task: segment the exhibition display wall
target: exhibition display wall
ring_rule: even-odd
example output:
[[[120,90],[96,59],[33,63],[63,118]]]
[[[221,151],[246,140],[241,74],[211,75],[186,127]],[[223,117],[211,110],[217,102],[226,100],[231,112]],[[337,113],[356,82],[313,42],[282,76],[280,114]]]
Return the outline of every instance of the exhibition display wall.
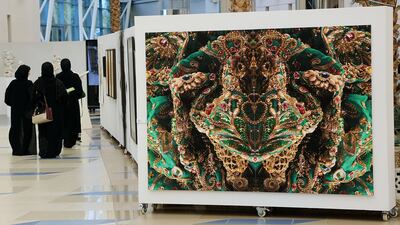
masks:
[[[136,100],[136,79],[134,47],[134,40],[135,28],[132,27],[121,32],[99,37],[98,42],[98,46],[99,50],[98,54],[100,73],[100,108],[101,125],[132,155],[133,159],[137,160],[137,136],[136,111],[137,107]],[[126,107],[125,114],[125,121],[123,115],[123,94],[125,95],[125,103]],[[123,69],[126,76],[125,80],[123,83],[121,77]],[[121,64],[121,52],[123,50],[124,64]],[[122,93],[121,85],[125,85],[125,93]],[[122,126],[125,122],[126,127]]]
[[[99,91],[100,111],[100,123],[119,143],[124,144],[123,122],[122,117],[123,114],[121,101],[121,90],[120,86],[121,78],[121,72],[120,41],[121,33],[119,32],[107,35],[98,38],[98,48],[99,72],[101,70]],[[115,89],[113,94],[109,92],[112,87],[110,82],[115,82]],[[109,58],[112,51],[111,55],[115,55],[115,60]]]
[[[119,45],[121,32],[117,32],[115,33],[99,37],[98,39],[99,69],[103,73],[99,76],[100,78],[99,96],[100,106],[100,124],[116,139],[121,143],[123,143],[123,126],[121,118],[122,118],[122,107],[118,99],[121,95],[120,88],[116,87],[116,94],[115,98],[108,95],[109,87],[107,71],[107,67],[107,63],[111,63],[107,59],[107,50],[111,50],[115,51],[115,60],[112,65],[108,65],[109,66],[115,67],[115,74],[116,82],[117,86],[119,86],[121,74],[120,61],[120,47]]]
[[[14,78],[14,74],[19,65],[26,64],[31,67],[29,79],[35,81],[40,76],[42,63],[47,61],[52,63],[54,67],[55,73],[61,72],[60,61],[64,58],[70,59],[72,66],[72,70],[77,73],[82,75],[81,77],[83,89],[87,94],[87,80],[84,75],[87,69],[86,66],[86,42],[49,42],[45,43],[0,43],[0,84],[3,91]],[[83,98],[80,102],[82,102],[81,113],[82,129],[89,129],[92,127],[87,106],[87,99]],[[4,91],[0,95],[0,114],[10,114],[6,112],[8,108],[3,101],[4,99]]]
[[[392,48],[392,20],[392,8],[376,7],[258,13],[137,17],[135,30],[137,113],[137,146],[139,173],[139,203],[228,205],[323,208],[389,211],[395,206],[394,174]]]

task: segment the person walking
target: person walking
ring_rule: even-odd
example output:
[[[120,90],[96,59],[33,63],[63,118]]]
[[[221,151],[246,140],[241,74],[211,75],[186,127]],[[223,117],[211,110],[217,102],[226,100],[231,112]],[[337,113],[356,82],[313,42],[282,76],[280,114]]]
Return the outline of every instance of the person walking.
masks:
[[[64,147],[71,148],[75,145],[81,131],[81,123],[80,110],[79,99],[84,98],[84,92],[82,86],[82,82],[78,74],[71,71],[71,63],[69,59],[61,59],[61,66],[62,72],[55,77],[60,80],[64,85],[68,92],[67,105],[64,112],[65,116],[65,124],[63,137],[64,141]]]
[[[31,155],[37,155],[36,144],[36,135],[35,128],[32,123],[32,89],[33,83],[28,78],[30,71],[30,67],[26,65],[22,65],[15,71],[15,79],[9,85],[6,90],[5,97],[5,103],[11,107],[11,126],[9,132],[9,140],[12,150],[12,155],[18,156]]]
[[[53,65],[49,62],[42,63],[41,72],[41,76],[37,79],[33,85],[33,102],[35,107],[44,107],[46,103],[52,110],[53,121],[38,125],[39,135],[39,154],[41,158],[56,158],[61,153],[62,147],[62,133],[64,122],[64,109],[66,105],[67,93],[65,88],[61,81],[55,78]]]

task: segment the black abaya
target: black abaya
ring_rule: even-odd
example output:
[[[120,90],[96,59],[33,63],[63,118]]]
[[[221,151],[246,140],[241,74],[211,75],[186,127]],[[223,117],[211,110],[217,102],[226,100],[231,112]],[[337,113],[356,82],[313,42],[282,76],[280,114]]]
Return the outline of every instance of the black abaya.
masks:
[[[35,82],[33,86],[34,100],[35,106],[44,106],[44,95],[46,99],[48,106],[52,108],[53,116],[53,120],[54,121],[38,125],[39,131],[39,148],[40,152],[39,155],[43,158],[54,158],[58,156],[61,152],[62,148],[62,134],[64,119],[64,110],[67,94],[62,82],[55,78],[53,71],[53,66],[49,63],[44,63],[42,66],[42,76],[38,78]]]
[[[11,107],[11,125],[9,133],[9,141],[12,148],[12,154],[21,156],[24,155],[35,155],[37,151],[36,150],[36,134],[35,129],[32,123],[32,116],[31,105],[32,97],[31,93],[32,89],[32,82],[27,79],[29,71],[29,67],[26,66],[26,74],[22,76],[18,76],[17,73],[22,71],[17,70],[16,75],[17,79],[13,80],[7,88],[5,95],[5,103]]]
[[[78,135],[81,131],[81,123],[80,110],[79,99],[83,97],[83,92],[82,83],[80,78],[78,74],[71,72],[71,65],[69,59],[62,59],[61,64],[62,72],[56,76],[64,85],[66,89],[73,88],[75,89],[68,94],[67,106],[65,109],[65,123],[63,136],[64,140],[64,147],[70,148],[75,145],[78,138]]]

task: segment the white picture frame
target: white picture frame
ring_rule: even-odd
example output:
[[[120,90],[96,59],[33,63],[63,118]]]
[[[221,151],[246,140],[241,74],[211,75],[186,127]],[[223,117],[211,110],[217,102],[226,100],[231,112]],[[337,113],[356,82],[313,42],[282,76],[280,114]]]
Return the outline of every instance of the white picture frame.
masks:
[[[218,205],[256,206],[306,208],[337,209],[382,211],[390,211],[396,204],[395,183],[393,120],[393,97],[392,22],[392,8],[386,7],[375,7],[363,8],[354,8],[265,12],[247,13],[215,14],[166,16],[148,16],[135,18],[136,67],[138,135],[138,157],[139,203]],[[255,192],[181,191],[150,191],[148,187],[148,175],[146,105],[146,75],[145,33],[157,32],[209,31],[226,30],[238,30],[292,28],[331,26],[350,26],[353,25],[371,25],[372,47],[372,96],[373,130],[374,196],[341,195],[333,194],[318,194]]]

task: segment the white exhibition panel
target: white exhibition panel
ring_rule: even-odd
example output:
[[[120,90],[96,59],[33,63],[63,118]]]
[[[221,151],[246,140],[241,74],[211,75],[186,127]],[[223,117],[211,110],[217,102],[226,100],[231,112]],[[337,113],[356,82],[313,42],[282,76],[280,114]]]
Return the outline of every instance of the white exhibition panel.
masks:
[[[127,141],[126,146],[125,146],[127,150],[132,156],[135,161],[137,161],[137,145],[134,141],[131,136],[131,131],[130,127],[131,123],[130,118],[130,101],[131,101],[130,97],[131,97],[129,92],[130,86],[129,80],[128,76],[130,76],[129,71],[129,61],[128,54],[132,54],[132,52],[129,52],[128,45],[127,43],[129,38],[136,36],[135,35],[135,29],[136,28],[132,27],[127,29],[123,31],[124,38],[123,36],[124,56],[124,64],[126,87],[126,121],[125,121],[127,125],[126,128],[126,137]],[[138,107],[137,103],[136,106]]]
[[[394,148],[393,135],[392,50],[392,9],[387,7],[373,7],[369,8],[354,8],[266,12],[250,13],[165,16],[137,17],[135,22],[137,91],[138,119],[138,154],[139,176],[139,203],[180,204],[229,205],[310,208],[343,209],[388,211],[396,205],[394,178]],[[373,71],[372,78],[373,140],[374,186],[375,194],[371,197],[347,195],[306,194],[255,192],[227,192],[175,191],[149,191],[148,186],[148,175],[146,105],[146,90],[145,33],[150,32],[234,30],[313,27],[330,26],[337,26],[360,25],[371,25],[372,41],[372,65]]]
[[[52,63],[55,65],[55,73],[61,72],[59,64],[61,59],[66,58],[70,59],[73,71],[79,74],[83,74],[87,71],[86,60],[86,42],[48,42],[44,43],[0,43],[0,48],[2,53],[7,52],[14,58],[12,77],[0,77],[1,87],[4,91],[13,78],[14,73],[19,64],[25,64],[31,67],[30,75],[28,79],[32,80],[33,82],[40,76],[42,64],[47,61]],[[87,98],[83,98],[81,108],[81,113],[82,129],[88,129],[92,128],[87,105]],[[7,107],[4,102],[4,94],[3,91],[0,95],[1,100],[0,105],[0,114],[7,114]],[[83,89],[87,94],[87,81],[86,76],[81,77]],[[5,74],[6,69],[4,63],[0,63],[0,74]]]
[[[102,36],[98,38],[98,53],[99,77],[100,81],[99,90],[100,114],[100,123],[119,143],[123,143],[123,126],[122,115],[121,92],[120,84],[121,82],[121,69],[120,46],[120,32],[116,32],[108,35]],[[107,81],[103,75],[103,63],[102,59],[108,49],[115,49],[116,57],[116,89],[117,97],[118,98],[114,99],[107,95]]]

